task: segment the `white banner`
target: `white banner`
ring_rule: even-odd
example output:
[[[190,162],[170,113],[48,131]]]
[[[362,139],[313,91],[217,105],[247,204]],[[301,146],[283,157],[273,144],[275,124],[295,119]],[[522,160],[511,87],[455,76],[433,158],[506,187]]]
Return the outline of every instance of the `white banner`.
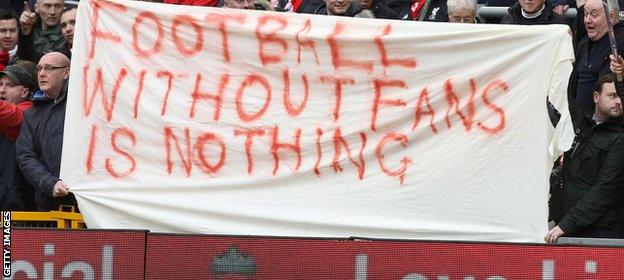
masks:
[[[179,6],[131,1],[81,1],[79,8],[66,117],[61,178],[68,183],[90,228],[128,228],[167,232],[291,236],[401,238],[540,242],[547,230],[547,200],[552,132],[546,112],[546,95],[560,108],[567,108],[565,92],[573,58],[570,34],[567,26],[514,26],[449,24],[379,20]],[[571,130],[560,129],[554,151],[568,147],[572,139]],[[563,109],[563,124],[569,124],[567,109]]]

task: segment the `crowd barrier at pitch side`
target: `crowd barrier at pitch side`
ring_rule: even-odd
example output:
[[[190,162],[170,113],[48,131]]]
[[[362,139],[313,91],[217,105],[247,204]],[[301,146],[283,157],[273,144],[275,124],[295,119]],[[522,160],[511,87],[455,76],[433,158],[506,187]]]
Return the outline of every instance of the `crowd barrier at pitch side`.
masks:
[[[8,233],[4,230],[5,251],[5,279],[100,279],[104,280],[123,279],[169,279],[290,279],[421,280],[488,280],[529,279],[545,280],[566,279],[624,279],[624,247],[557,244],[536,244],[436,241],[298,238],[277,237],[159,234],[134,230],[47,229],[13,228]]]
[[[11,223],[12,227],[41,228],[77,229],[86,227],[82,215],[76,211],[75,206],[61,206],[58,211],[42,212],[31,212],[15,211],[11,212]]]

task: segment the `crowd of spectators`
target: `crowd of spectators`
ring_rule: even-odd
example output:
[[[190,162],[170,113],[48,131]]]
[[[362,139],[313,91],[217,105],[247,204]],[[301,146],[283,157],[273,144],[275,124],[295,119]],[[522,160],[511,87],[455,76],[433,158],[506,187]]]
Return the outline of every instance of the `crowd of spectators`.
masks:
[[[574,145],[554,167],[561,174],[551,187],[552,198],[551,214],[556,224],[546,235],[546,241],[553,242],[561,236],[605,237],[624,238],[624,125],[622,121],[621,79],[613,79],[614,73],[620,76],[624,74],[623,58],[613,56],[608,34],[611,21],[619,52],[624,53],[624,30],[619,18],[619,3],[615,0],[589,0],[585,3],[570,3],[563,0],[519,0],[512,2],[501,0],[485,2],[492,5],[509,5],[508,14],[498,23],[524,25],[551,24],[566,24],[563,14],[571,5],[578,8],[576,20],[571,26],[576,59],[570,80],[568,93],[576,134]],[[77,1],[49,0],[14,1],[3,0],[0,4],[0,160],[0,207],[4,210],[30,210],[47,211],[57,209],[60,204],[77,205],[68,185],[59,178],[65,108]],[[250,9],[340,16],[405,20],[443,21],[461,23],[485,23],[479,16],[477,0],[153,0],[147,1],[183,5],[209,6],[238,9]],[[559,114],[550,105],[551,121],[556,125]]]
[[[69,192],[68,186],[59,178],[66,96],[74,28],[76,17],[76,1],[48,0],[38,0],[33,2],[4,0],[0,11],[0,209],[5,210],[31,210],[48,211],[58,209],[60,204],[76,205],[75,198]]]

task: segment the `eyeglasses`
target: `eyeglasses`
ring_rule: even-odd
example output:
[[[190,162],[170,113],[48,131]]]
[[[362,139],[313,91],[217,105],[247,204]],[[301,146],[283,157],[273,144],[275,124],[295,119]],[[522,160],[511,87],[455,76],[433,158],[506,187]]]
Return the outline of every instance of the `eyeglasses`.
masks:
[[[459,23],[476,23],[476,19],[473,17],[449,17],[450,21],[449,19],[450,22]]]
[[[49,72],[54,70],[67,68],[67,66],[38,66],[35,68],[38,74],[42,70],[46,71],[44,72]]]

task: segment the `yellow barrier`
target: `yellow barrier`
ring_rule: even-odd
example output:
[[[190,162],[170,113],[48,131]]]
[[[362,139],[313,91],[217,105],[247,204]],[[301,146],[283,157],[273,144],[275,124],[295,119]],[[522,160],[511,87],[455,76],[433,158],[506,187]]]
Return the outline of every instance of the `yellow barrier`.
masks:
[[[15,227],[30,227],[59,228],[86,228],[82,215],[76,211],[75,206],[60,206],[58,211],[42,212],[23,212],[19,211],[11,212],[12,226]]]

